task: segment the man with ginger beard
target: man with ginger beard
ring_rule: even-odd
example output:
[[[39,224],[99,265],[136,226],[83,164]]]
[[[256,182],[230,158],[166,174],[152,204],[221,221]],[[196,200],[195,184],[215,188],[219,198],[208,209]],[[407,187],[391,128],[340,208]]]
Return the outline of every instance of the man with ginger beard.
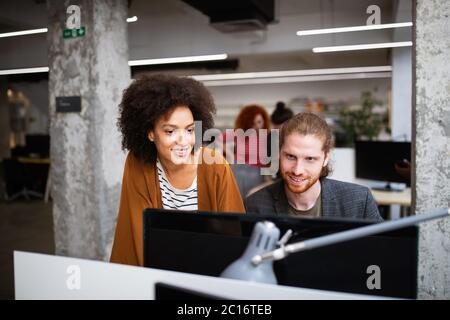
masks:
[[[286,122],[282,128],[280,135],[280,170],[282,179],[264,188],[249,196],[245,202],[247,213],[287,215],[297,217],[309,217],[313,218],[324,217],[362,219],[382,221],[377,206],[369,189],[359,185],[334,180],[326,178],[331,171],[329,163],[332,146],[332,133],[326,122],[318,116],[311,113],[300,113]]]

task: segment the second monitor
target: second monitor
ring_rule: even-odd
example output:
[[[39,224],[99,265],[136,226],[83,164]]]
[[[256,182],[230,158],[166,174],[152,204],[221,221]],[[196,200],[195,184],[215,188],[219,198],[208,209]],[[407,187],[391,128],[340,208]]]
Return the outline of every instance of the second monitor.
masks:
[[[388,183],[384,190],[391,190],[389,182],[400,183],[405,183],[410,186],[411,164],[411,142],[380,141],[355,141],[355,154],[356,176],[358,178],[381,181]]]

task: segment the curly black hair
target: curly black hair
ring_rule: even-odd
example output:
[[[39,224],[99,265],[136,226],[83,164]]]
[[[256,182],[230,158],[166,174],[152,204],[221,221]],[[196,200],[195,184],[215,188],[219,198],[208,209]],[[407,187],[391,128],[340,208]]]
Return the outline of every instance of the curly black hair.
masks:
[[[164,74],[157,74],[149,76],[142,76],[132,82],[130,86],[125,90],[119,108],[119,116],[117,125],[122,134],[122,148],[131,152],[138,158],[148,163],[155,162],[156,160],[157,151],[154,143],[149,141],[148,136],[148,132],[154,128],[156,122],[161,116],[165,116],[176,107],[181,106],[187,106],[191,111],[195,121],[202,121],[202,134],[208,129],[212,128],[214,124],[213,117],[216,111],[212,97],[208,90],[199,82],[191,78],[185,77],[180,77]]]

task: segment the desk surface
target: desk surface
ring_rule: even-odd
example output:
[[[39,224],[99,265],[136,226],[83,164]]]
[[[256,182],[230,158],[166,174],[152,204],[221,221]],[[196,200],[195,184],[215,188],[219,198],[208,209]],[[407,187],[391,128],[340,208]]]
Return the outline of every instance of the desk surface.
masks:
[[[130,266],[89,260],[15,251],[14,258],[15,299],[154,299],[154,284],[160,282],[213,295],[230,299],[266,299],[270,300],[279,299],[299,300],[304,299],[387,299],[382,297],[344,293],[257,283],[162,270]]]
[[[18,157],[17,160],[22,163],[31,164],[50,164],[50,158],[34,158],[22,157]]]
[[[406,189],[400,192],[394,191],[383,191],[371,189],[372,194],[374,197],[378,205],[389,205],[398,204],[404,206],[411,206],[411,190],[410,188],[406,188]]]

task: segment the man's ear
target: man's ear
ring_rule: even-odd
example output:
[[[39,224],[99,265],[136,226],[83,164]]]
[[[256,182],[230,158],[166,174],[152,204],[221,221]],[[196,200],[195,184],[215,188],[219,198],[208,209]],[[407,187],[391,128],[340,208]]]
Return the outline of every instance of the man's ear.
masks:
[[[148,139],[152,142],[154,142],[154,133],[152,130],[148,132]]]
[[[330,158],[330,152],[326,153],[325,154],[325,158],[324,162],[323,167],[326,167],[328,165]]]

